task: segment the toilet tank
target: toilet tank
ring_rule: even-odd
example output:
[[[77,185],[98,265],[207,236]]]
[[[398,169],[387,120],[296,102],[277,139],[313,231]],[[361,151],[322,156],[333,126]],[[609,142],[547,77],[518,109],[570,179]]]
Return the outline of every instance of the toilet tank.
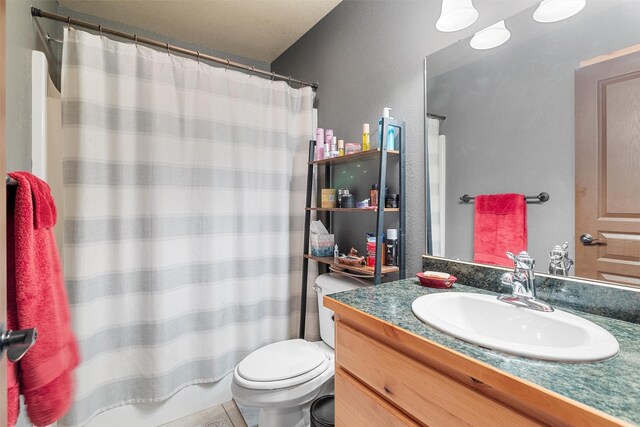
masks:
[[[320,334],[323,341],[333,349],[335,345],[335,334],[333,316],[334,312],[323,306],[323,296],[334,293],[355,289],[369,285],[348,277],[328,273],[317,276],[315,289],[317,290],[319,318]]]

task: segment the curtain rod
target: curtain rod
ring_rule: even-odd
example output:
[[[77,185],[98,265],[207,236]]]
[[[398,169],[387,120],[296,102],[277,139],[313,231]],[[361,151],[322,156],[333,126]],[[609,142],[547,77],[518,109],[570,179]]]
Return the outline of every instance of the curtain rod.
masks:
[[[50,13],[31,6],[31,16],[45,18],[75,26],[93,30],[101,33],[110,34],[125,39],[155,47],[160,48],[190,56],[224,65],[227,67],[232,67],[248,71],[252,74],[259,74],[274,79],[284,80],[290,83],[294,82],[303,86],[309,86],[316,91],[318,87],[318,83],[311,83],[275,73],[255,68],[255,67],[201,53],[152,39],[128,33],[79,20],[66,16]]]

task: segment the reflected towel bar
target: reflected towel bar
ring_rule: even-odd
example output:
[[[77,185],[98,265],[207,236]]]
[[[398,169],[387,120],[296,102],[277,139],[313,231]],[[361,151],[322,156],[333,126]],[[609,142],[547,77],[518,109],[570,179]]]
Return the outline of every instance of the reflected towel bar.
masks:
[[[545,202],[549,200],[550,198],[549,194],[545,192],[541,192],[541,193],[535,196],[524,196],[525,200],[530,201]],[[474,199],[474,197],[470,196],[467,193],[459,198],[462,202],[468,203]]]

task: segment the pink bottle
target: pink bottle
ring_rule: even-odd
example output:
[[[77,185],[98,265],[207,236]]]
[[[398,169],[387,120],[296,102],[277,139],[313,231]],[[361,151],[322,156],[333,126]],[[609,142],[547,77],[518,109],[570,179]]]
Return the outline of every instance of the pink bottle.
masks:
[[[314,158],[315,161],[322,160],[324,159],[324,129],[322,128],[317,128],[316,131],[316,138]]]

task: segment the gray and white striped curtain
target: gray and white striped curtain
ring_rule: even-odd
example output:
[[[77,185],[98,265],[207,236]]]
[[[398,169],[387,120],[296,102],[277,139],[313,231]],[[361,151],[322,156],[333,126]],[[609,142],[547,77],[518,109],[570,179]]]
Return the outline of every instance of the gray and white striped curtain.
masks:
[[[164,400],[188,385],[221,380],[246,354],[265,344],[296,335],[298,316],[307,149],[312,130],[312,91],[205,64],[136,45],[117,42],[69,28],[65,32],[62,74],[65,212],[65,273],[75,330],[81,349],[82,363],[76,374],[76,398],[73,408],[60,425],[81,425],[104,410],[128,403]]]
[[[431,221],[432,251],[431,255],[441,256],[445,256],[445,245],[446,211],[445,213],[446,201],[446,136],[440,134],[440,123],[438,119],[428,118],[428,138],[427,142],[428,146],[430,193]]]

